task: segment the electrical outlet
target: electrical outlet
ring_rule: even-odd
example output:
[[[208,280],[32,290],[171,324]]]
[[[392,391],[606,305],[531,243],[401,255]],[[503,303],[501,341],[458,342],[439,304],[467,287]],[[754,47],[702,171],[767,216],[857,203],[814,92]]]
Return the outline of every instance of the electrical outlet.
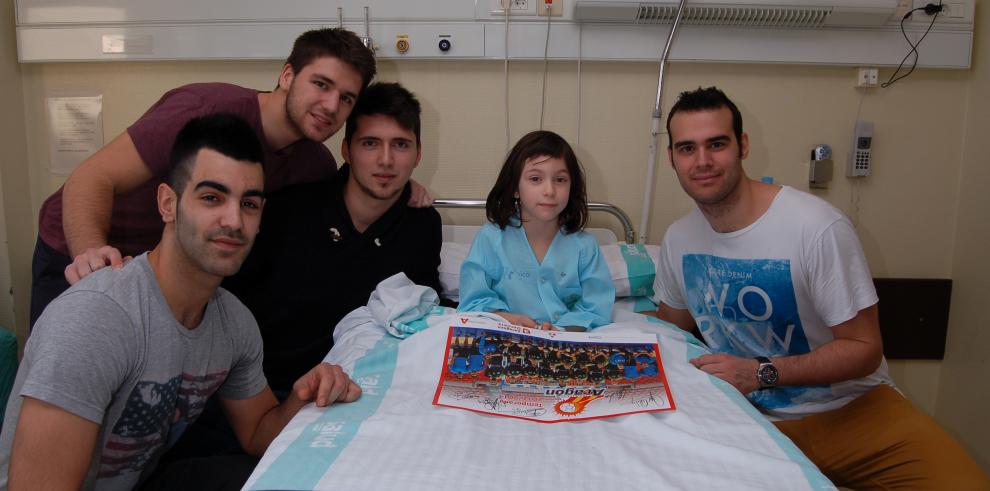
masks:
[[[491,0],[491,15],[500,15],[504,14],[506,6],[513,15],[518,14],[524,14],[533,15],[533,10],[530,6],[538,0]]]
[[[878,68],[870,67],[858,68],[858,71],[856,87],[877,87],[879,83],[879,79]]]
[[[973,13],[973,6],[966,2],[947,2],[942,4],[944,8],[943,15],[949,19],[960,19],[966,21],[972,21]]]
[[[532,0],[537,3],[536,7],[538,16],[547,16],[548,14],[552,17],[559,17],[563,15],[563,0]]]
[[[942,10],[939,14],[939,18],[958,19],[964,19],[970,17],[967,12],[973,8],[973,0],[967,0],[957,1],[951,0],[941,0]],[[928,5],[937,5],[941,2],[938,0],[913,0],[913,8],[923,8]],[[922,11],[918,11],[914,13],[914,20],[922,20],[926,22],[930,22],[931,16]]]

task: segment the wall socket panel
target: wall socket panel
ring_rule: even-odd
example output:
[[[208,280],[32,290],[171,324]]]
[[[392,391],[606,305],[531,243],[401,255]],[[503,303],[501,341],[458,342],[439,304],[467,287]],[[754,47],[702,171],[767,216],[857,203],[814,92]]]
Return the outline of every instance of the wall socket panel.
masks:
[[[879,84],[879,77],[878,68],[872,67],[867,67],[863,68],[858,68],[857,73],[857,78],[856,87],[877,87]]]
[[[547,3],[543,0],[491,0],[491,6],[490,13],[494,16],[500,16],[505,14],[505,7],[509,6],[509,14],[512,16],[536,16],[545,17],[549,11],[551,17],[561,17],[563,14],[563,0],[551,0],[549,9],[546,8]]]
[[[491,0],[491,7],[490,11],[492,15],[503,15],[505,12],[505,7],[508,7],[511,15],[535,15],[535,8],[536,0]]]
[[[943,11],[939,15],[939,19],[944,23],[972,23],[974,20],[975,0],[942,0]],[[922,24],[926,25],[931,22],[931,17],[922,11],[915,11],[908,22]],[[939,0],[913,0],[912,8],[923,8],[929,4],[939,5]],[[898,11],[900,11],[900,5],[903,1],[898,4]]]
[[[515,11],[527,11],[530,9],[529,4],[529,0],[505,0],[510,6],[510,10]]]

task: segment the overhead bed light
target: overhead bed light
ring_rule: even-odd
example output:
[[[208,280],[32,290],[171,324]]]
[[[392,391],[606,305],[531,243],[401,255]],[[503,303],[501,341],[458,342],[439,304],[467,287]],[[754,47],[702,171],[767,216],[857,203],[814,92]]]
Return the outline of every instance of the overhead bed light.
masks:
[[[854,2],[843,0],[780,1],[768,0],[752,0],[735,2],[723,0],[717,2],[693,1],[686,8],[681,22],[690,25],[700,25],[765,28],[794,28],[883,26],[895,15],[897,4],[896,0],[858,0]],[[590,22],[606,22],[648,24],[664,24],[673,22],[677,7],[677,1],[636,2],[600,0],[578,0],[575,5],[575,19]]]

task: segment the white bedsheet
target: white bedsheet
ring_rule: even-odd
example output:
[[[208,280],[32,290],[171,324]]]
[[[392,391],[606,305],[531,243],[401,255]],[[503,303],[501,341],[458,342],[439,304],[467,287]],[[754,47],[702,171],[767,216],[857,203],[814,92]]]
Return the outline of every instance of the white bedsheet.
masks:
[[[327,360],[341,364],[364,389],[360,401],[319,409],[312,405],[303,408],[271,446],[247,484],[246,489],[436,490],[603,489],[835,489],[805,456],[755,410],[733,387],[692,367],[687,360],[701,354],[705,348],[673,326],[630,313],[617,313],[617,322],[599,329],[620,332],[651,332],[658,336],[667,377],[677,408],[674,412],[644,413],[584,422],[546,424],[474,413],[431,405],[443,363],[447,327],[465,316],[435,309],[419,332],[401,341],[389,335],[367,312],[355,311],[335,331],[336,343]]]

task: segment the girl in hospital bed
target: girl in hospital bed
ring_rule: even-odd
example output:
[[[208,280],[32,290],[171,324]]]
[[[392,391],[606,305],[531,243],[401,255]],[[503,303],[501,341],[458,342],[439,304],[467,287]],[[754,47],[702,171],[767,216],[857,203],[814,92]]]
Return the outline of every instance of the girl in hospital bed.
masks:
[[[594,238],[583,229],[587,222],[588,211],[584,176],[573,150],[563,138],[553,132],[535,131],[524,136],[510,152],[487,199],[486,212],[489,223],[481,227],[461,268],[459,312],[476,311],[495,312],[512,324],[545,329],[588,330],[610,322],[615,290],[605,261]]]

